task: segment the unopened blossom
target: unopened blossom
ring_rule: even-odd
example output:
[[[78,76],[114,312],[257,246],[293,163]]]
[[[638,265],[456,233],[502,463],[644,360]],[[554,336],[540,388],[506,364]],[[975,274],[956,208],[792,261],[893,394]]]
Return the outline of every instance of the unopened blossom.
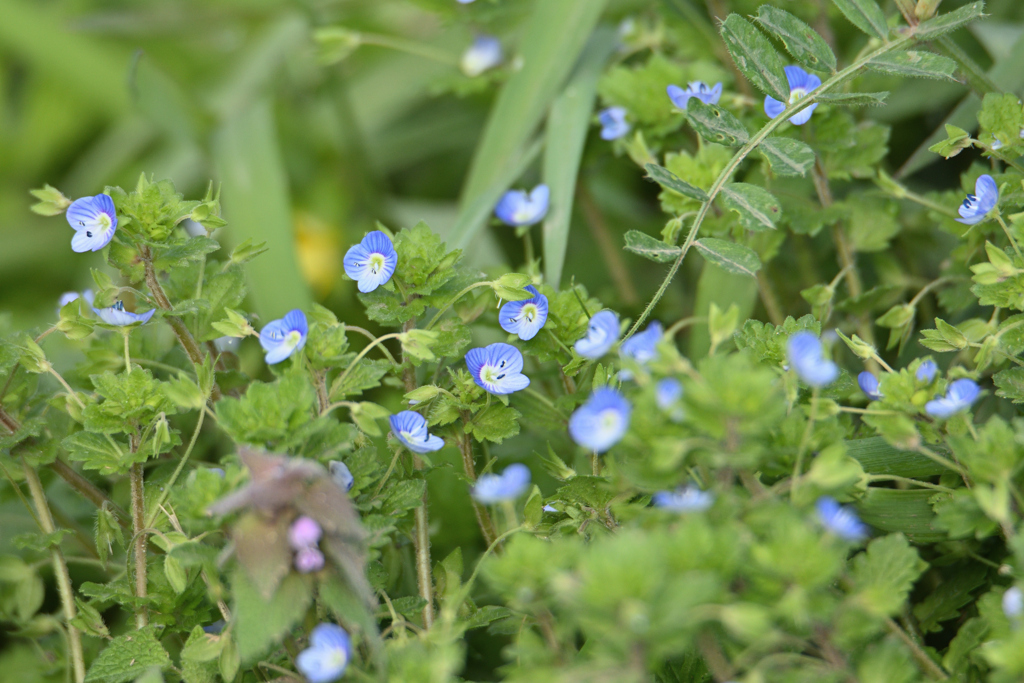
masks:
[[[351,490],[354,484],[354,477],[345,463],[339,460],[334,460],[329,462],[329,470],[333,479],[338,486],[346,492]]]
[[[879,400],[883,397],[879,390],[879,380],[874,374],[868,371],[864,371],[859,374],[857,380],[860,388],[871,400]]]

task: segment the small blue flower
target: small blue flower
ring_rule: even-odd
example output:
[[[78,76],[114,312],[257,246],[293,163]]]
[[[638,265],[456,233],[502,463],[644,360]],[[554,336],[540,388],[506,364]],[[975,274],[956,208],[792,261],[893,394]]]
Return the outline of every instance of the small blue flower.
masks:
[[[690,99],[696,98],[706,104],[717,105],[722,93],[722,83],[717,83],[713,88],[700,81],[689,82],[687,89],[683,89],[675,85],[669,85],[667,88],[667,93],[673,104],[680,110],[686,110]]]
[[[1002,608],[1005,615],[1008,619],[1014,620],[1018,620],[1024,612],[1024,594],[1018,586],[1012,586],[1004,592],[1002,599]]]
[[[476,383],[487,392],[497,395],[509,394],[526,388],[530,383],[529,378],[522,374],[524,362],[521,352],[514,346],[504,343],[494,343],[486,347],[470,349],[465,356],[467,366]]]
[[[310,647],[300,652],[295,661],[300,672],[311,683],[330,683],[340,678],[344,672],[351,656],[351,644],[349,636],[343,628],[331,623],[320,623],[312,631],[310,637]]]
[[[598,119],[602,127],[601,138],[605,140],[614,140],[622,137],[630,131],[631,127],[626,120],[627,111],[622,107],[610,107],[605,109],[598,114]]]
[[[663,330],[661,323],[657,321],[652,321],[643,332],[638,333],[624,341],[620,349],[620,356],[624,358],[631,358],[641,365],[645,364],[656,357],[657,353],[656,347],[662,336]]]
[[[708,509],[713,503],[715,499],[714,493],[702,490],[695,486],[691,485],[672,491],[658,491],[652,497],[653,506],[677,512],[699,512]]]
[[[971,225],[981,222],[985,217],[996,205],[999,199],[999,190],[992,176],[986,174],[981,176],[976,180],[975,194],[969,194],[959,209],[960,218],[956,219],[960,223]]]
[[[110,325],[119,326],[128,326],[138,324],[145,324],[152,318],[155,313],[155,308],[142,314],[132,313],[124,310],[124,306],[122,301],[118,300],[109,308],[98,309],[94,307],[92,309],[97,316],[104,322]]]
[[[501,64],[503,57],[503,51],[501,42],[498,38],[488,35],[481,35],[476,37],[472,44],[464,52],[460,60],[460,68],[464,74],[470,77],[475,77]]]
[[[58,316],[61,309],[68,304],[81,298],[83,298],[88,304],[91,307],[94,301],[94,295],[91,289],[87,289],[80,293],[73,291],[66,292],[61,295],[58,302]]]
[[[935,361],[929,359],[922,362],[915,374],[916,380],[924,382],[931,383],[939,369]]]
[[[214,339],[214,346],[219,353],[237,353],[241,345],[241,338],[235,337],[224,336]]]
[[[507,501],[514,500],[523,494],[529,486],[531,478],[531,473],[528,467],[518,462],[507,467],[502,474],[487,474],[481,475],[473,487],[471,495],[478,502],[485,504],[492,504]]]
[[[307,341],[308,327],[306,316],[301,309],[294,309],[286,314],[283,318],[272,321],[266,325],[260,333],[259,337],[261,345],[266,352],[265,358],[266,364],[276,364],[288,358],[294,352],[302,349]]]
[[[530,299],[508,302],[501,309],[499,313],[499,323],[503,330],[516,335],[522,340],[531,340],[545,324],[548,316],[548,300],[546,296],[539,293],[535,286],[529,285],[524,289],[534,295]]]
[[[592,360],[598,359],[607,353],[618,340],[620,329],[618,315],[608,310],[603,310],[591,317],[588,327],[587,336],[577,341],[574,347],[579,356]]]
[[[360,292],[367,293],[388,282],[394,273],[397,265],[398,257],[390,238],[382,231],[376,230],[367,233],[360,243],[351,247],[347,252],[343,260],[345,273],[352,279],[357,281],[357,287]]]
[[[558,512],[557,508],[554,507],[548,504],[544,504],[542,508],[543,511],[552,513],[556,513]]]
[[[603,387],[595,390],[583,405],[576,410],[570,418],[568,426],[570,435],[577,444],[597,453],[605,452],[622,439],[629,427],[631,408],[630,402],[616,390],[608,387]]]
[[[505,193],[496,206],[495,215],[503,222],[510,226],[517,227],[534,225],[543,219],[548,210],[550,194],[548,186],[544,184],[539,184],[528,194],[522,190],[511,190]]]
[[[354,477],[345,463],[339,460],[334,460],[329,462],[329,471],[335,483],[341,488],[347,492],[351,490],[354,484]]]
[[[797,66],[786,66],[785,71],[790,89],[790,95],[788,103],[791,104],[801,99],[821,85],[820,77],[809,73]],[[769,118],[774,118],[783,112],[787,105],[767,95],[764,101],[764,111]],[[815,103],[788,119],[793,125],[801,125],[809,121],[819,103]]]
[[[800,331],[791,336],[787,345],[787,354],[790,364],[796,371],[800,378],[813,387],[823,387],[835,381],[839,375],[839,369],[836,364],[824,358],[821,342],[813,333],[806,331]]]
[[[681,383],[676,378],[667,378],[660,381],[656,386],[656,402],[659,408],[663,410],[668,410],[674,406],[683,395],[683,388]]]
[[[461,4],[469,4],[475,1],[476,0],[456,0]]]
[[[440,450],[444,445],[444,440],[439,437],[429,434],[426,420],[421,414],[406,410],[392,415],[389,419],[393,435],[412,452],[421,454]]]
[[[879,382],[877,378],[874,374],[868,371],[864,371],[859,374],[857,379],[859,387],[871,400],[879,400],[884,397],[879,391]]]
[[[925,410],[928,414],[941,419],[947,418],[960,411],[968,409],[980,395],[980,388],[976,382],[968,378],[962,378],[952,382],[948,387],[946,396],[937,398],[928,402],[925,406]]]
[[[95,196],[79,198],[68,207],[66,214],[67,220],[76,233],[71,242],[73,251],[80,253],[100,250],[112,240],[117,226],[117,218],[115,206],[111,197],[105,194],[100,194]]]
[[[848,507],[841,506],[831,497],[824,496],[819,498],[816,504],[818,519],[828,530],[845,540],[854,542],[864,539],[868,534],[868,529],[859,519],[854,511]]]

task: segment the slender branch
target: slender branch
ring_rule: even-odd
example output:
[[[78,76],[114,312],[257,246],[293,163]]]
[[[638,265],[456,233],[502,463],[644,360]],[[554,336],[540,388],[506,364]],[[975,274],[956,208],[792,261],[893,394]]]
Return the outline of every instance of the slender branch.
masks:
[[[473,289],[484,286],[489,286],[493,283],[489,281],[481,281],[468,286],[458,293],[438,311],[428,324],[424,329],[431,330],[445,312],[449,309],[463,296]]]
[[[67,628],[69,653],[76,683],[82,683],[85,678],[85,665],[80,632],[72,623],[77,614],[69,571],[63,554],[58,544],[51,547],[51,557]],[[53,534],[56,529],[41,483],[35,470],[22,460],[24,474],[37,512],[39,525],[44,534]]]
[[[136,597],[143,598],[148,596],[147,577],[148,572],[147,559],[148,536],[145,532],[146,527],[144,516],[145,510],[143,468],[141,463],[135,463],[128,472],[130,476],[134,548],[135,580]],[[141,629],[148,624],[148,609],[141,605],[136,612],[136,626]],[[133,453],[135,449],[135,444],[133,439]]]
[[[892,618],[886,618],[885,624],[888,630],[899,638],[910,651],[920,667],[927,675],[936,680],[948,680],[949,676],[940,665],[935,662]]]
[[[1011,232],[1000,214],[996,213],[996,219],[1002,228],[1014,250],[1018,257],[1024,262],[1024,254],[1022,254],[1021,250]]]
[[[496,529],[487,509],[480,503],[471,497],[471,503],[484,540],[488,545],[492,544],[497,536]],[[458,437],[458,445],[462,458],[465,474],[472,482],[476,482],[477,478],[475,467],[471,436],[464,433]],[[463,412],[463,423],[468,422],[469,414]]]
[[[798,488],[798,483],[802,473],[804,457],[808,448],[814,425],[817,418],[817,410],[820,391],[818,387],[814,387],[812,394],[808,421],[803,434],[801,440],[797,454],[792,477],[791,494],[791,498],[794,498]]]
[[[196,426],[188,446],[171,477],[167,483],[163,485],[163,490],[155,505],[152,506],[152,510],[148,519],[146,519],[144,527],[148,528],[153,526],[159,510],[168,497],[173,486],[188,460],[196,443],[204,422],[206,412],[200,411]]]
[[[342,386],[345,380],[352,372],[360,360],[366,356],[375,346],[379,345],[386,340],[400,337],[402,333],[390,333],[377,338],[361,350],[345,370],[335,383],[336,386]],[[413,382],[413,389],[415,389],[415,382]]]
[[[344,327],[345,331],[353,331],[364,336],[372,342],[377,338],[374,334],[361,327],[345,324]],[[383,344],[380,348],[394,366],[398,366],[399,364],[391,353]]]

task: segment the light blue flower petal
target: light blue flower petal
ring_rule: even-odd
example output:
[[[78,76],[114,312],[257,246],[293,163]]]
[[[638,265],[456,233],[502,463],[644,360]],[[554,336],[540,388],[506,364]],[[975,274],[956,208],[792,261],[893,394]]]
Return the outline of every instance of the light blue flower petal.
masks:
[[[691,96],[690,92],[675,85],[670,85],[666,87],[668,96],[672,102],[678,109],[683,110],[687,109],[688,102]]]
[[[998,188],[991,175],[983,174],[976,180],[975,194],[977,197],[979,205],[979,209],[986,213],[996,206],[999,196]]]
[[[769,96],[766,96],[764,102],[764,111],[769,118],[774,119],[785,110],[786,106],[785,104]]]
[[[657,354],[656,348],[663,334],[663,329],[661,323],[657,321],[652,321],[643,332],[638,333],[624,342],[620,349],[620,355],[624,358],[631,358],[642,365],[653,359]]]
[[[293,309],[286,314],[282,320],[289,331],[298,331],[304,339],[308,333],[308,326],[307,319],[304,313],[301,309]]]
[[[495,207],[495,214],[502,221],[508,225],[517,227],[533,225],[542,220],[548,209],[550,191],[547,185],[542,184],[535,187],[528,195],[525,191],[515,190],[506,192]]]
[[[580,356],[592,360],[598,359],[604,355],[614,346],[619,336],[619,318],[613,311],[603,310],[592,316],[588,326],[587,336],[577,341],[573,347]]]
[[[534,286],[528,285],[525,289],[535,295],[529,299],[505,303],[499,313],[499,325],[507,332],[518,335],[521,340],[531,340],[545,324],[548,316],[548,301],[547,297],[539,293]]]
[[[501,64],[504,55],[501,42],[496,36],[482,35],[477,37],[471,45],[465,50],[460,59],[460,68],[468,77],[475,77]]]
[[[787,344],[787,355],[790,363],[802,380],[814,387],[823,387],[838,379],[839,369],[835,363],[824,359],[820,340],[813,333],[806,331],[801,331],[792,335]]]
[[[938,367],[935,361],[929,359],[922,362],[915,374],[916,379],[920,381],[930,383],[934,378],[938,371]]]
[[[108,308],[98,309],[94,307],[92,309],[97,316],[104,322],[110,325],[121,326],[126,326],[138,324],[144,324],[150,320],[155,313],[155,308],[142,314],[137,314],[123,310],[123,304],[119,301],[113,306]]]
[[[530,383],[529,378],[521,374],[523,366],[523,355],[513,346],[503,343],[495,343],[486,347],[471,349],[465,356],[467,366],[476,384],[490,393],[498,395],[508,394],[526,388]]]
[[[520,496],[528,489],[531,478],[531,474],[529,468],[519,462],[508,466],[502,474],[487,474],[481,475],[472,490],[472,497],[479,502],[485,504],[492,504],[510,500],[514,500]]]
[[[811,90],[810,82],[812,77],[805,70],[798,66],[791,65],[783,68],[791,90],[798,89],[802,89]],[[820,85],[820,79],[818,79],[818,85]]]
[[[868,533],[867,527],[862,523],[852,509],[840,505],[832,498],[824,496],[817,501],[816,506],[819,521],[830,531],[845,540],[854,542],[862,540],[867,537]]]
[[[310,639],[311,647],[299,653],[296,659],[296,666],[310,683],[330,683],[340,678],[344,672],[351,654],[351,646],[349,636],[344,630],[334,624],[322,623],[313,629]]]
[[[867,396],[873,400],[877,400],[883,398],[879,391],[879,382],[876,376],[872,373],[868,371],[864,371],[859,374],[857,379],[859,387]]]
[[[599,113],[598,118],[602,126],[601,137],[605,140],[613,140],[621,137],[628,133],[631,127],[626,121],[627,111],[621,107],[609,107]]]
[[[351,247],[346,253],[343,263],[346,274],[358,283],[359,292],[368,293],[390,280],[397,266],[397,254],[390,239],[383,231],[375,230],[367,234],[360,243]]]
[[[677,512],[699,512],[707,509],[714,503],[715,495],[711,492],[703,491],[694,486],[688,486],[674,491],[658,491],[652,497],[652,504],[657,507]]]
[[[588,400],[574,412],[570,418],[568,427],[570,435],[577,444],[598,453],[603,453],[619,442],[628,430],[632,405],[617,390],[606,387],[595,390]]]
[[[329,468],[332,478],[339,487],[346,491],[350,491],[354,484],[354,477],[345,463],[339,460],[334,460],[329,462]]]
[[[667,378],[662,380],[656,385],[655,394],[656,402],[659,408],[666,411],[679,401],[683,394],[683,388],[681,383],[676,378]]]
[[[980,393],[980,388],[976,382],[968,378],[962,378],[952,382],[948,388],[947,395],[950,399],[957,402],[965,407],[969,407],[978,397]]]
[[[720,99],[723,90],[723,86],[721,82],[719,82],[712,88],[708,97],[707,103],[717,105]]]
[[[811,118],[814,111],[819,104],[815,103],[790,118],[788,121],[794,125],[802,125],[808,122]]]

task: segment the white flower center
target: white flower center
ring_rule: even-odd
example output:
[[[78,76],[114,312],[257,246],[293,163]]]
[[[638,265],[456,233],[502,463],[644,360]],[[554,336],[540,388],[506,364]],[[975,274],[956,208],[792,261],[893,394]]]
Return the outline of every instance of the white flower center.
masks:
[[[294,347],[298,345],[301,340],[301,332],[294,330],[288,333],[285,337],[283,343],[289,347]]]
[[[791,90],[789,101],[790,105],[791,104],[805,97],[807,93],[806,89],[802,88],[795,88]]]
[[[99,226],[104,230],[108,229],[111,225],[112,221],[110,216],[104,213],[100,213],[99,217],[97,219]]]
[[[606,432],[610,432],[617,429],[620,421],[618,412],[609,409],[601,412],[599,416],[599,422],[601,431]]]
[[[372,253],[366,263],[370,267],[371,271],[374,275],[378,274],[385,264],[385,258],[382,254],[376,253]]]
[[[525,319],[527,322],[532,323],[539,313],[537,306],[533,304],[528,304],[522,308],[520,313],[520,317]]]

